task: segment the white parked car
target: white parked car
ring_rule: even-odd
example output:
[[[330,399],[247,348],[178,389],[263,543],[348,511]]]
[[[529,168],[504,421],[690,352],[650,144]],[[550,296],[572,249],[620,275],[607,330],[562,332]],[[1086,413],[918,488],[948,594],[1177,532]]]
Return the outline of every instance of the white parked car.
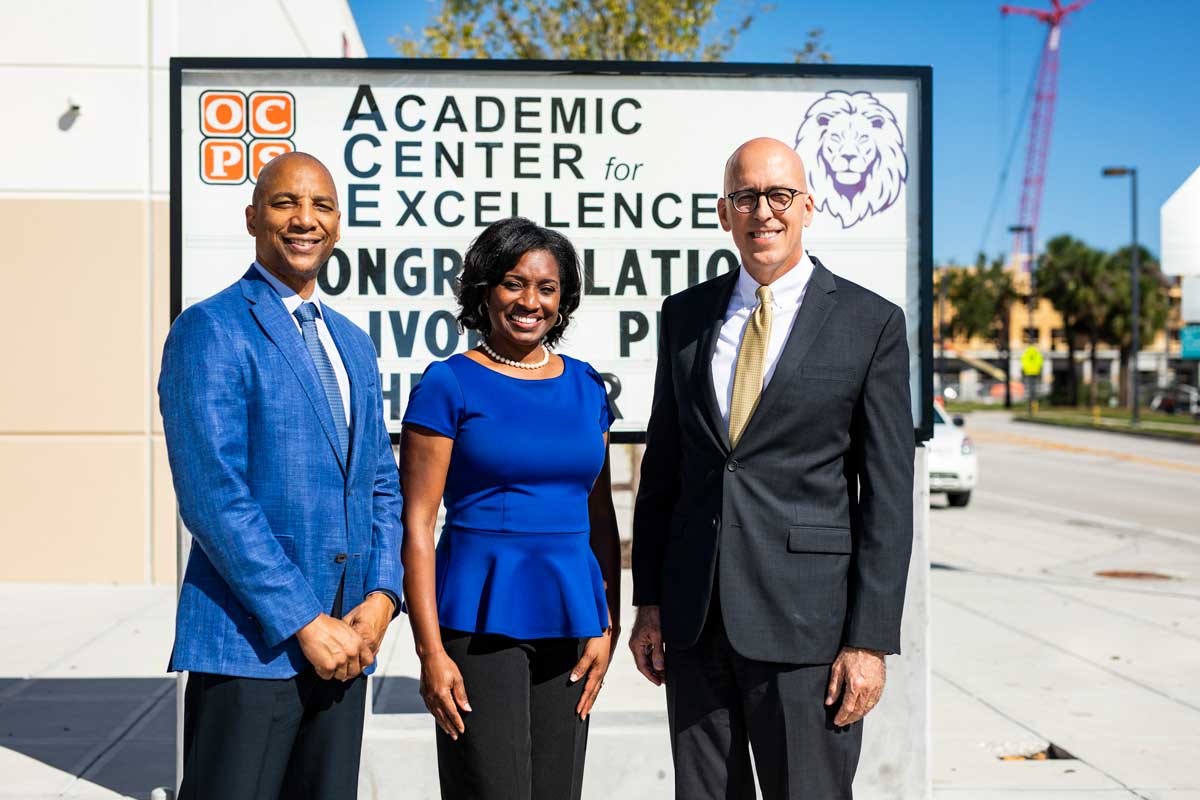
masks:
[[[949,505],[953,507],[967,507],[978,478],[978,465],[974,444],[962,428],[963,421],[961,417],[951,417],[941,406],[934,404],[934,436],[927,444],[930,492],[946,492]]]

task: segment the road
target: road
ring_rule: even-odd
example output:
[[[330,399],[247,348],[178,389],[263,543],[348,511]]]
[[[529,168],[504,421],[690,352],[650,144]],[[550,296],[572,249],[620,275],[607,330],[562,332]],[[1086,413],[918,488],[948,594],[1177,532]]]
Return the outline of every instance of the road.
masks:
[[[970,414],[966,428],[979,446],[981,484],[967,509],[949,509],[937,495],[931,512],[934,774],[935,798],[1026,800],[1128,798],[1179,800],[1200,798],[1200,634],[1200,516],[1195,498],[1200,486],[1200,446],[1012,422],[1005,413]],[[1009,761],[1000,758],[1045,750],[1051,744],[1069,760]],[[1157,579],[1123,579],[1098,576],[1106,570],[1154,574]]]
[[[983,477],[979,496],[1012,504],[1015,509],[1069,511],[1082,515],[1080,519],[1096,519],[1190,534],[1200,543],[1200,508],[1195,501],[1200,485],[1200,446],[1111,433],[1014,422],[1003,412],[982,412],[968,416],[968,431],[978,444]]]
[[[981,487],[966,509],[949,509],[938,495],[930,514],[933,789],[936,800],[1200,800],[1200,555],[1200,447],[1100,433],[1014,423],[1003,413],[969,415],[966,428],[979,444]],[[0,616],[0,800],[147,797],[151,787],[172,782],[175,722],[174,683],[162,673],[173,630],[173,587],[119,587],[0,584],[0,607],[40,611]],[[591,732],[585,797],[664,798],[671,796],[663,693],[638,676],[624,650],[613,663]],[[416,693],[418,671],[407,625],[402,619],[387,639],[374,695],[376,713],[365,741],[362,797],[436,797],[432,725]],[[1095,573],[1112,570],[1159,574],[1159,580],[1108,579]],[[1001,759],[1047,750],[1064,757],[1045,761]],[[627,519],[628,492],[616,498]],[[614,458],[615,473],[629,470]]]

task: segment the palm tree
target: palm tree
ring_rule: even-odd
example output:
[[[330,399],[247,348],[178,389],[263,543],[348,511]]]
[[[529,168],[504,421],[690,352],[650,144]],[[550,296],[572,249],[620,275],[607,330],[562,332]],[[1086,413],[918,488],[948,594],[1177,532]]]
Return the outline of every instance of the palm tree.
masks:
[[[1009,323],[1011,308],[1018,296],[1010,273],[1005,268],[1003,258],[997,258],[988,264],[985,254],[979,253],[974,269],[957,271],[947,286],[947,297],[956,312],[949,325],[956,335],[966,339],[981,338],[994,342],[1004,359],[1005,384],[1005,407],[1011,407],[1011,393],[1008,371],[1010,360],[1010,340]]]
[[[1107,278],[1112,287],[1107,312],[1101,323],[1101,336],[1119,347],[1122,378],[1121,393],[1122,404],[1128,403],[1132,382],[1136,377],[1136,365],[1131,364],[1132,348],[1132,300],[1130,278],[1132,248],[1127,246],[1118,250],[1107,261]],[[1170,305],[1167,280],[1163,275],[1155,256],[1144,247],[1139,246],[1140,262],[1140,290],[1139,335],[1142,342],[1150,342],[1157,333],[1165,327]]]
[[[1077,337],[1083,335],[1087,336],[1091,351],[1091,366],[1093,378],[1090,388],[1090,399],[1093,406],[1096,401],[1096,353],[1101,329],[1111,303],[1112,289],[1110,275],[1106,274],[1106,258],[1103,253],[1068,235],[1060,235],[1048,241],[1037,267],[1037,283],[1040,294],[1048,299],[1062,317],[1068,352],[1069,374],[1069,396],[1071,405],[1078,404],[1078,380],[1075,352]]]

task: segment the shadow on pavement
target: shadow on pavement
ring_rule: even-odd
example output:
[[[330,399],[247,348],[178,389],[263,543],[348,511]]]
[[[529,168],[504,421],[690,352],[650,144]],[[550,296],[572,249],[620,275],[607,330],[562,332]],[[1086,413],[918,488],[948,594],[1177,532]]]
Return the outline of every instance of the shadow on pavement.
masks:
[[[426,708],[419,692],[419,680],[410,677],[394,676],[383,676],[375,679],[373,685],[372,706],[375,714],[426,713]]]
[[[28,679],[0,679],[0,745],[54,768],[128,796],[146,799],[154,787],[173,785],[175,776],[175,679],[161,678]]]

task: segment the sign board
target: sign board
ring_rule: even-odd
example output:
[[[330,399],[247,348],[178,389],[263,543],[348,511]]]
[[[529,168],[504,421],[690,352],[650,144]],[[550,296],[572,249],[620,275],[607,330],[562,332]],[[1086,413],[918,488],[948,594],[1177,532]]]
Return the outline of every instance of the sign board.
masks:
[[[1200,359],[1200,325],[1195,324],[1185,326],[1181,331],[1181,357],[1184,359]]]
[[[389,430],[397,433],[409,392],[427,364],[475,344],[455,328],[455,280],[468,244],[487,224],[515,213],[564,232],[580,252],[586,292],[559,349],[593,364],[604,376],[616,412],[613,441],[640,441],[649,415],[657,348],[657,316],[665,296],[738,267],[739,256],[715,214],[725,160],[739,143],[766,135],[791,143],[805,159],[817,213],[804,238],[806,248],[837,274],[867,286],[904,309],[907,319],[914,425],[919,441],[932,435],[931,287],[932,283],[931,74],[929,68],[798,65],[403,60],[173,59],[171,63],[172,137],[172,315],[238,280],[254,257],[242,216],[261,166],[280,153],[301,149],[321,159],[333,172],[342,208],[342,239],[318,280],[323,299],[363,328],[376,346]]]
[[[1043,356],[1036,347],[1030,346],[1023,351],[1020,359],[1024,375],[1029,376],[1036,376],[1041,374],[1043,363]]]

